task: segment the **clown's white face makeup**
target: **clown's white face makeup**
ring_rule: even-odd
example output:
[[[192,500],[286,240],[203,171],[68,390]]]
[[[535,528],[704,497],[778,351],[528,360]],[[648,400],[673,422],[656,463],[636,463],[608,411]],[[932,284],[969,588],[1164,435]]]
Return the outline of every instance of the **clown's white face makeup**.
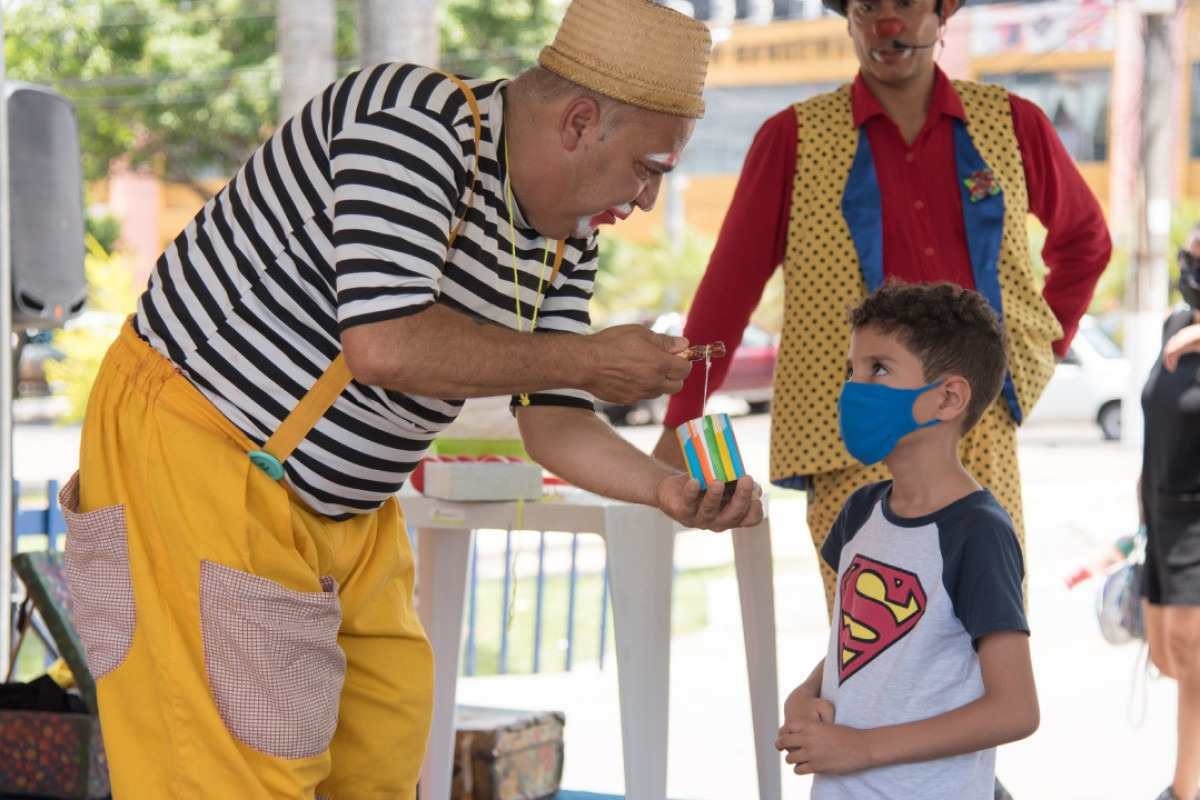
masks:
[[[634,207],[632,203],[624,203],[588,217],[582,217],[578,220],[572,236],[587,238],[601,225],[615,224],[617,221],[625,219],[633,213]]]
[[[645,156],[647,162],[660,168],[663,172],[667,172],[673,169],[678,163],[680,157],[678,153],[652,153]]]
[[[585,238],[591,235],[602,225],[611,225],[630,216],[637,207],[649,211],[655,204],[662,177],[676,167],[680,158],[680,151],[665,151],[639,154],[635,155],[633,161],[633,173],[637,180],[632,189],[638,193],[630,201],[613,205],[602,211],[578,218],[573,229],[572,236]]]
[[[564,164],[553,175],[563,190],[540,215],[534,206],[531,217],[540,232],[552,238],[566,236],[589,237],[602,225],[613,224],[628,217],[637,209],[648,211],[654,207],[664,175],[676,166],[695,126],[695,120],[642,110],[627,110],[625,118],[612,127],[593,123],[594,114],[584,122],[582,112],[588,110],[580,101],[581,114],[570,126],[559,129],[559,138],[564,144]]]

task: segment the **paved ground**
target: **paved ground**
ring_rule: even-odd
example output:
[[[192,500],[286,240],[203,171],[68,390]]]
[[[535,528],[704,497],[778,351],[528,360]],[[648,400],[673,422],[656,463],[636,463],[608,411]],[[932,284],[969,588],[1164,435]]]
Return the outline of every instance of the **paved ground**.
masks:
[[[1174,740],[1174,687],[1168,680],[1151,681],[1144,696],[1146,713],[1140,728],[1130,723],[1132,689],[1137,655],[1134,647],[1110,648],[1098,636],[1092,612],[1093,586],[1066,591],[1061,577],[1098,547],[1137,523],[1133,489],[1140,455],[1120,446],[1102,443],[1094,428],[1033,428],[1023,433],[1021,449],[1028,531],[1032,638],[1042,712],[1042,727],[1032,739],[1001,749],[998,771],[1018,800],[1111,800],[1154,797],[1168,781]],[[709,592],[710,628],[673,641],[669,789],[671,797],[690,800],[750,800],[757,795],[735,586],[714,581]],[[622,788],[616,670],[610,664],[605,670],[585,669],[569,674],[465,679],[460,685],[460,700],[470,703],[565,710],[568,722],[565,787],[618,794]],[[824,651],[827,627],[812,551],[807,545],[801,497],[777,496],[773,502],[774,549],[777,557],[776,594],[781,694],[803,677]],[[69,475],[78,444],[76,430],[19,425],[14,442],[17,478],[35,480]],[[766,470],[767,418],[743,417],[734,424],[750,470],[761,478]],[[807,797],[807,782],[785,773],[785,798]],[[658,432],[645,428],[623,430],[632,441],[648,448]],[[692,547],[685,536],[678,546],[684,560]],[[713,538],[706,536],[702,545],[708,560]]]

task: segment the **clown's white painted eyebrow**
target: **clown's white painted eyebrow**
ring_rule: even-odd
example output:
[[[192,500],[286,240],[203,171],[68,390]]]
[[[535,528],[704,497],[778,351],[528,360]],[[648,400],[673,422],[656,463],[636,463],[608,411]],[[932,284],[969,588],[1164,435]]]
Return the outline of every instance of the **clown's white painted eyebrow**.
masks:
[[[678,165],[679,157],[677,154],[669,153],[652,153],[644,156],[643,161],[649,169],[659,174],[665,174],[672,171]]]

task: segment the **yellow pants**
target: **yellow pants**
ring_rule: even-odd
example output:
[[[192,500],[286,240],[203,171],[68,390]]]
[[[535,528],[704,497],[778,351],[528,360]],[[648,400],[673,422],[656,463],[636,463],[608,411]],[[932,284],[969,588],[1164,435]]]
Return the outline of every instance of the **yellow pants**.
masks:
[[[393,498],[376,512],[337,522],[312,513],[246,459],[252,444],[171,365],[127,328],[109,350],[90,399],[82,436],[79,479],[63,490],[69,525],[67,568],[77,626],[97,683],[99,711],[115,797],[125,800],[292,798],[413,798],[426,743],[432,707],[432,655],[413,606],[413,559],[399,506]]]
[[[982,486],[990,490],[1012,518],[1019,543],[1024,547],[1024,536],[1021,489],[1017,455],[1016,424],[1001,400],[991,405],[977,424],[960,442],[959,455],[964,466]],[[820,548],[842,508],[852,493],[861,486],[890,478],[890,474],[883,463],[868,467],[857,465],[845,469],[812,476],[808,493],[807,520],[823,581],[828,611],[832,609],[836,583],[836,572],[826,564],[820,554]]]

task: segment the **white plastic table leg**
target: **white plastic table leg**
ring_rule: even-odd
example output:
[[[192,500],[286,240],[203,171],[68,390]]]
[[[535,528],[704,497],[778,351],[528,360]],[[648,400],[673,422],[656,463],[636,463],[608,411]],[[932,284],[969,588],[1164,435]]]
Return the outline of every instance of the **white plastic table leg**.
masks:
[[[760,800],[779,800],[781,793],[780,757],[773,745],[779,726],[779,705],[773,588],[773,570],[769,518],[751,528],[738,529],[733,532],[734,555],[740,600],[750,697]]]
[[[434,654],[434,705],[430,737],[420,779],[421,800],[446,800],[450,797],[454,747],[454,721],[457,677],[461,649],[470,546],[472,530],[421,528],[418,532],[418,567],[417,584],[418,614],[430,640]]]
[[[646,514],[628,514],[620,508],[612,509],[605,535],[614,622],[614,635],[618,672],[626,795],[629,800],[662,800],[666,797],[670,658],[670,620],[674,535],[671,521],[659,514],[648,528]]]

